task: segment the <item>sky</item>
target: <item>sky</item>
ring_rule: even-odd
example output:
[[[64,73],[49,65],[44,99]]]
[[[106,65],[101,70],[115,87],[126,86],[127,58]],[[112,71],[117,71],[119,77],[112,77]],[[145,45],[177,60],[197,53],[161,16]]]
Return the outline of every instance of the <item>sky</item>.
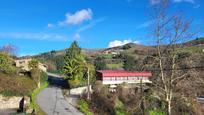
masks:
[[[60,50],[69,47],[72,41],[77,40],[81,48],[104,48],[117,46],[132,42],[134,43],[146,45],[151,45],[151,39],[149,39],[149,27],[151,24],[150,12],[151,6],[157,4],[161,0],[0,0],[0,46],[11,44],[17,47],[19,56],[28,55],[32,55],[53,50]],[[170,5],[172,6],[172,10],[180,10],[188,17],[193,17],[193,27],[204,26],[204,0],[170,0]],[[203,36],[202,32],[199,36]]]

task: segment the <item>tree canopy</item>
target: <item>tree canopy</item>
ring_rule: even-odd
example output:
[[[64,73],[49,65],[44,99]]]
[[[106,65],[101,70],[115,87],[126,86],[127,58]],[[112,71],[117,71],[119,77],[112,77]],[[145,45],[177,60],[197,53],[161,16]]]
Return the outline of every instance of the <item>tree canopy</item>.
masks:
[[[83,71],[82,65],[85,61],[84,57],[81,51],[81,49],[78,45],[76,41],[75,41],[71,44],[70,49],[69,47],[66,51],[65,58],[65,65],[63,69],[64,73],[65,74],[67,79],[75,79],[81,75],[82,75],[82,69]]]
[[[30,69],[38,69],[39,61],[36,59],[32,59],[29,63],[29,65],[28,65]]]
[[[0,51],[0,71],[6,73],[12,73],[12,72],[14,69],[12,65],[12,60],[8,54],[4,53],[1,53]]]

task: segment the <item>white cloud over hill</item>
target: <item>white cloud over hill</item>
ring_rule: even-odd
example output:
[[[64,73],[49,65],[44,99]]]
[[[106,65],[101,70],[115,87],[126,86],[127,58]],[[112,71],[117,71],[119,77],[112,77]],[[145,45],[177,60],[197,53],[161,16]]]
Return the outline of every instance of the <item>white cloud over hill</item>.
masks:
[[[111,47],[115,47],[124,45],[130,43],[134,43],[138,44],[140,42],[138,41],[134,41],[130,39],[125,39],[127,40],[119,41],[121,40],[116,40],[109,42],[108,48],[109,47],[110,48]]]

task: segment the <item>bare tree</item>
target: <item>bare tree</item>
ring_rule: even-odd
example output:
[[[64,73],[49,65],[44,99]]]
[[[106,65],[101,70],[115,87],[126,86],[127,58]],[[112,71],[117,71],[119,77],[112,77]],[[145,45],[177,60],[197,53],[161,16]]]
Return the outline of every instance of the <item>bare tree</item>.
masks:
[[[1,47],[0,46],[0,51],[6,53],[10,55],[16,55],[17,53],[17,47],[11,44],[6,44],[8,45],[5,45]]]
[[[180,13],[176,13],[171,15],[169,15],[168,9],[169,5],[169,1],[167,0],[160,0],[160,2],[152,6],[153,8],[153,36],[155,40],[156,38],[156,50],[157,54],[154,58],[157,66],[158,66],[159,70],[158,74],[157,72],[158,77],[153,84],[157,87],[160,96],[167,104],[167,111],[168,115],[172,115],[172,109],[174,105],[172,104],[173,100],[173,98],[177,95],[181,96],[182,95],[178,93],[180,92],[176,92],[177,87],[176,83],[177,84],[183,79],[189,76],[189,71],[179,71],[177,70],[179,66],[177,62],[178,58],[178,48],[183,46],[180,43],[186,40],[190,40],[188,39],[193,37],[192,30],[191,32],[190,28],[192,21],[191,19],[185,19]]]

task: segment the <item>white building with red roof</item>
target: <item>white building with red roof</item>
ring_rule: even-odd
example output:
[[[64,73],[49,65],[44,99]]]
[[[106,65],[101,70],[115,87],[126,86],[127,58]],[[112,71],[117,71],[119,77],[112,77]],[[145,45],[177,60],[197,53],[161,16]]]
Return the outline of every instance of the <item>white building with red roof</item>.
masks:
[[[150,79],[148,78],[152,76],[152,73],[150,72],[142,72],[132,71],[116,70],[98,70],[96,71],[97,75],[97,80],[101,80],[103,84],[108,85],[115,85],[125,83],[132,84],[139,83],[143,82],[141,83],[151,83]]]

